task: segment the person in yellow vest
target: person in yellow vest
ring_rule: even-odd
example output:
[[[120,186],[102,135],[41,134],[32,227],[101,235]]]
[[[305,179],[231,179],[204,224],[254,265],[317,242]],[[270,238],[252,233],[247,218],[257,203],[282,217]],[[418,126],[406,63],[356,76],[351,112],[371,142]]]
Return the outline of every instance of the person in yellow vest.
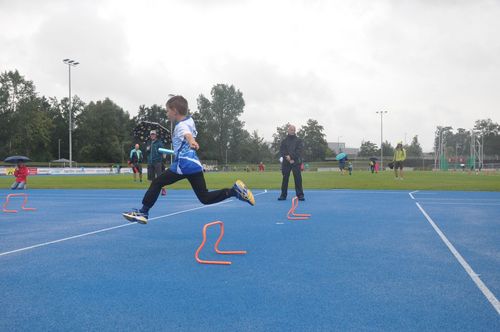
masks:
[[[395,175],[395,179],[398,180],[398,179],[403,180],[403,164],[406,158],[406,151],[403,147],[402,142],[399,142],[396,147],[394,151],[394,156],[393,158]],[[398,174],[398,167],[399,169],[399,177]]]

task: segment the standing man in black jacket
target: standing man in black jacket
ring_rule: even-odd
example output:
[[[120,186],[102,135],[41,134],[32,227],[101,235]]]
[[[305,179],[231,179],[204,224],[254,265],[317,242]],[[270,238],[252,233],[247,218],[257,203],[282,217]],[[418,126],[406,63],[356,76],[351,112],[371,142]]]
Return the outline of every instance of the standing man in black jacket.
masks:
[[[286,138],[282,142],[280,148],[280,154],[282,158],[282,171],[283,177],[281,190],[281,194],[278,200],[286,200],[290,173],[293,172],[295,185],[296,195],[300,201],[305,201],[302,185],[301,168],[302,159],[301,157],[303,149],[303,143],[301,139],[296,136],[296,127],[293,125],[289,125],[287,130],[288,134]]]

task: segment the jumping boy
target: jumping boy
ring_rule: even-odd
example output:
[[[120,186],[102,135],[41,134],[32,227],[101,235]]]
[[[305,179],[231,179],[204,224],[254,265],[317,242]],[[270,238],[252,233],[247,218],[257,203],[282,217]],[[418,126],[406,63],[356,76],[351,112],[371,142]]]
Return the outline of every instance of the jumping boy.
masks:
[[[142,202],[143,206],[140,210],[135,209],[130,212],[123,213],[124,218],[132,222],[147,223],[149,210],[152,208],[158,198],[162,187],[176,182],[183,179],[188,179],[198,199],[204,204],[213,204],[224,200],[230,197],[236,197],[241,200],[248,202],[251,206],[255,205],[255,200],[252,193],[241,180],[237,180],[231,189],[227,188],[219,190],[208,191],[204,177],[203,170],[196,155],[192,149],[199,150],[199,144],[195,140],[197,133],[194,121],[188,114],[188,102],[183,96],[173,96],[166,102],[167,112],[167,116],[169,120],[176,123],[172,137],[175,157],[174,161],[168,169],[152,181],[148,190],[144,196]],[[183,166],[186,162],[191,163],[189,168],[196,169],[196,165],[200,164],[199,171],[192,173],[187,166]],[[193,153],[188,157],[184,156],[185,153]]]

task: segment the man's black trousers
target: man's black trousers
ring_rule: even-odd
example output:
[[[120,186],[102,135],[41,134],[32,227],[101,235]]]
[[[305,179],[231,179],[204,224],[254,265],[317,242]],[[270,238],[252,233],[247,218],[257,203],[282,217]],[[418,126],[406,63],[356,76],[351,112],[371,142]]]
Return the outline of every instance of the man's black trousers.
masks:
[[[290,173],[293,172],[293,174],[295,185],[296,196],[300,198],[304,197],[303,189],[302,184],[302,180],[300,167],[300,163],[295,163],[291,164],[285,161],[282,164],[282,173],[283,177],[281,189],[281,197],[287,197],[288,185],[289,181]]]

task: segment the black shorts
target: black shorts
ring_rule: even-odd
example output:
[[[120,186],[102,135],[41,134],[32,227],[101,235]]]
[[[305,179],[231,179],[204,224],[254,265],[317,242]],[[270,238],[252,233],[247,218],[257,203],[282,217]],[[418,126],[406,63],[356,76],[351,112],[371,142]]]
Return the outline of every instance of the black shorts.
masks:
[[[148,164],[147,175],[147,177],[149,181],[153,181],[153,180],[164,172],[165,168],[162,162],[158,162],[153,164]]]
[[[138,163],[136,164],[132,164],[132,169],[134,174],[142,174],[142,165]]]
[[[398,169],[398,168],[402,170],[403,168],[403,161],[395,161],[394,164],[394,168],[397,169]]]

